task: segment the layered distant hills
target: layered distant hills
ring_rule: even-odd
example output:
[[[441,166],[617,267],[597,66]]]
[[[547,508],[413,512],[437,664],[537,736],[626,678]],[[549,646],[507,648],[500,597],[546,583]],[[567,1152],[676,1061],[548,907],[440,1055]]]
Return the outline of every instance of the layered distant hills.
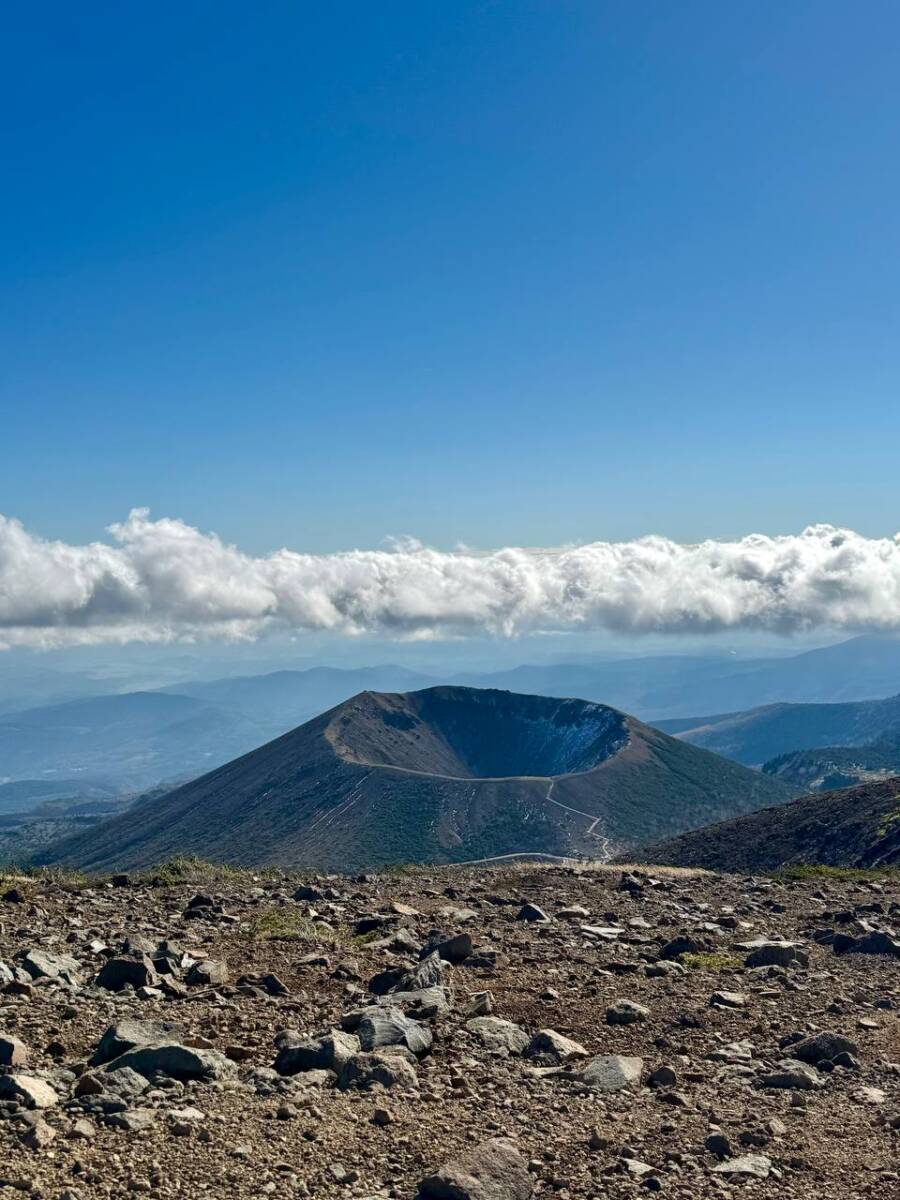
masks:
[[[356,871],[404,861],[452,862],[521,853],[604,856],[612,845],[668,835],[717,819],[790,799],[796,793],[787,785],[675,739],[603,704],[462,687],[437,687],[404,694],[364,692],[281,737],[161,797],[149,800],[55,848],[42,859],[93,869],[145,867],[180,853],[247,865],[277,864]]]
[[[900,866],[900,778],[895,777],[880,782],[803,797],[783,806],[769,808],[642,848],[639,857],[648,862],[701,867],[729,872],[763,872],[794,864],[820,864],[845,867],[873,867]]]
[[[749,765],[760,766],[773,758],[790,752],[826,746],[860,746],[900,731],[900,694],[887,699],[829,704],[804,704],[780,703],[740,712],[658,722],[658,727],[680,739]]]
[[[661,722],[660,727],[682,740],[752,766],[761,766],[762,770],[806,791],[828,790],[876,780],[900,773],[900,695],[886,699],[835,704],[777,704],[739,713]]]
[[[128,791],[200,775],[296,727],[363,690],[401,692],[443,684],[493,688],[547,696],[577,696],[628,711],[689,742],[756,767],[786,753],[818,747],[864,744],[882,736],[891,723],[891,703],[900,722],[900,702],[876,702],[870,713],[866,698],[900,691],[900,639],[859,638],[835,646],[783,658],[737,660],[721,656],[663,656],[524,666],[505,671],[437,678],[394,665],[349,669],[321,667],[180,683],[159,690],[89,696],[60,703],[28,707],[22,698],[80,686],[76,677],[37,672],[37,679],[9,678],[0,690],[0,780],[74,780]],[[97,679],[86,679],[80,685],[96,690]],[[692,712],[721,714],[714,717],[691,717]],[[823,706],[800,701],[841,701]]]
[[[900,775],[900,732],[892,731],[863,746],[839,746],[821,747],[782,755],[768,761],[763,768],[764,772],[810,792],[843,788]]]

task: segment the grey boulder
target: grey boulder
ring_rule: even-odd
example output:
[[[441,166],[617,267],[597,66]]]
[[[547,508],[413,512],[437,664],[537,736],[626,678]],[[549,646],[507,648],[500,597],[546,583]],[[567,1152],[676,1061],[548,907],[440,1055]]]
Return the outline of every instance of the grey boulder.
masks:
[[[428,1200],[530,1200],[533,1194],[534,1186],[525,1158],[511,1142],[505,1139],[495,1138],[478,1145],[446,1163],[437,1171],[419,1182],[419,1195]]]
[[[593,1058],[579,1071],[577,1077],[580,1082],[595,1091],[602,1092],[614,1092],[639,1085],[644,1062],[641,1058],[615,1055],[601,1055]]]
[[[166,1021],[145,1021],[126,1018],[109,1027],[102,1036],[89,1061],[90,1066],[98,1066],[104,1064],[137,1047],[156,1044],[173,1038],[177,1040],[183,1035],[183,1029],[178,1023]]]
[[[428,1053],[432,1045],[432,1034],[428,1028],[404,1015],[400,1009],[387,1006],[373,1006],[365,1011],[356,1032],[362,1051],[372,1051],[387,1046],[402,1045],[418,1057]]]
[[[328,1070],[339,1073],[349,1058],[360,1050],[359,1039],[352,1034],[337,1030],[333,1030],[326,1035],[316,1038],[299,1040],[281,1045],[273,1067],[280,1075],[289,1076],[313,1070]]]
[[[210,1081],[232,1077],[235,1073],[234,1063],[216,1051],[186,1047],[175,1041],[169,1041],[146,1046],[138,1046],[126,1052],[106,1065],[107,1073],[127,1066],[147,1078],[157,1073],[183,1081],[191,1080]]]

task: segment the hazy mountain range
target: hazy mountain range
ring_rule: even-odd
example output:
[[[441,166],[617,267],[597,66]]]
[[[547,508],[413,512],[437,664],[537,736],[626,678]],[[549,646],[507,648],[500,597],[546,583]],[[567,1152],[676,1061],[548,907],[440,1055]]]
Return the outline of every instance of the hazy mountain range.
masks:
[[[817,746],[870,740],[881,731],[859,732],[847,713],[795,715],[780,704],[781,713],[770,716],[741,712],[770,702],[847,701],[894,694],[900,687],[900,639],[866,637],[789,657],[737,660],[729,657],[667,656],[528,666],[481,674],[470,672],[445,680],[393,665],[346,669],[322,667],[200,681],[183,680],[158,690],[107,694],[4,712],[0,719],[0,780],[77,779],[132,790],[203,773],[280,735],[363,690],[406,691],[448,682],[548,696],[568,696],[609,704],[693,742],[747,763],[761,764],[776,755]],[[50,686],[46,673],[35,667],[41,687]],[[693,713],[726,713],[725,717],[695,718]]]

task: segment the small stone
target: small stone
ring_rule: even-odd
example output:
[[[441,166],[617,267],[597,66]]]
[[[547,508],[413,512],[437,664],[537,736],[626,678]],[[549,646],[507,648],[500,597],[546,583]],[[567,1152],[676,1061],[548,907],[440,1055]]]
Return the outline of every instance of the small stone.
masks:
[[[28,1055],[26,1046],[16,1037],[5,1035],[0,1037],[0,1066],[22,1066],[27,1063]]]
[[[650,1015],[650,1010],[641,1004],[628,999],[617,999],[606,1011],[606,1023],[610,1025],[628,1025],[645,1021]]]
[[[742,1176],[751,1176],[763,1179],[768,1178],[772,1165],[771,1159],[767,1155],[755,1154],[750,1154],[726,1161],[712,1168],[714,1173]]]
[[[528,922],[549,922],[550,918],[545,911],[538,906],[530,903],[525,903],[521,907],[516,915],[517,920]]]
[[[711,1007],[719,1007],[731,1009],[742,1009],[746,1007],[746,998],[744,994],[739,992],[725,991],[716,991],[712,993],[709,1003]]]

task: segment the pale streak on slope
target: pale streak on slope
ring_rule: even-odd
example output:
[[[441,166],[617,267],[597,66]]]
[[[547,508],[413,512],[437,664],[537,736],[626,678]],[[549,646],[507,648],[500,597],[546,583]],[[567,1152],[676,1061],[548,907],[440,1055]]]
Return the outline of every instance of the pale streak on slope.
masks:
[[[360,789],[365,781],[373,772],[369,771],[356,785],[343,803],[332,809],[325,809],[308,828],[306,832],[307,839],[312,832],[321,826],[323,830],[328,828],[339,815],[343,815],[359,798]]]

